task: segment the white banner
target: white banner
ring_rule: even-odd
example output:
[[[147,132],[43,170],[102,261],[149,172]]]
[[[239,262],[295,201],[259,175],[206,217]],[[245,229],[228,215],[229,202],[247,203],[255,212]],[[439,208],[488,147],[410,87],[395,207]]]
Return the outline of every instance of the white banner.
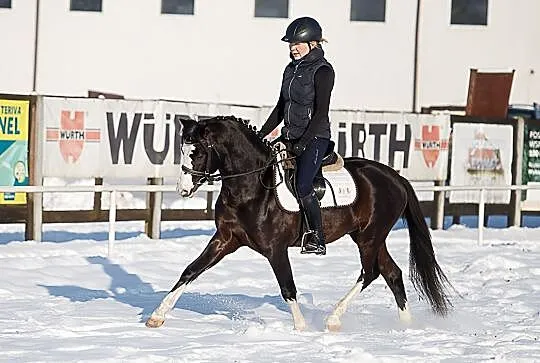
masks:
[[[213,104],[176,102],[149,100],[115,100],[44,97],[40,124],[45,128],[44,165],[44,176],[84,178],[97,177],[177,177],[180,162],[181,132],[180,118],[187,116],[200,119],[221,115],[231,115],[249,120],[260,128],[270,113],[272,108]],[[411,180],[445,180],[447,171],[449,126],[451,121],[448,115],[425,115],[402,113],[378,113],[355,111],[331,111],[331,126],[332,138],[336,143],[336,151],[343,156],[358,156],[379,161],[392,167]],[[277,137],[279,126],[272,135]]]
[[[162,102],[149,100],[141,101],[86,99],[73,99],[44,97],[41,125],[45,128],[44,166],[43,173],[44,177],[74,177],[78,178],[97,177],[161,177],[178,175],[179,149],[174,147],[180,145],[179,134],[180,122],[173,116],[164,114],[162,110]]]
[[[337,151],[344,157],[354,156],[368,158],[390,166],[397,170],[404,176],[411,180],[421,181],[434,180],[445,180],[448,166],[448,141],[450,133],[450,115],[429,115],[406,113],[381,113],[349,111],[331,111],[332,138],[336,143]]]
[[[454,186],[467,185],[489,186],[502,185],[511,185],[511,167],[513,144],[513,129],[511,125],[473,124],[467,123],[455,123],[453,133],[451,171],[450,185]],[[479,203],[479,191],[451,191],[449,199],[451,203]],[[510,190],[507,191],[494,191],[486,192],[486,203],[510,203]]]

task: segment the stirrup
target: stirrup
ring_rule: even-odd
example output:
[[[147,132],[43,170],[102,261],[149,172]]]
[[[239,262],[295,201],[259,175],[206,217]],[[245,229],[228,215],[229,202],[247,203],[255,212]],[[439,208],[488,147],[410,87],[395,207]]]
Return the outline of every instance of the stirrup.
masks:
[[[300,253],[303,254],[307,254],[326,255],[326,247],[325,245],[321,245],[313,240],[314,239],[309,239],[306,244],[306,239],[310,237],[314,237],[316,231],[312,230],[309,230],[303,234],[302,239],[301,245],[301,249]]]
[[[303,254],[311,254],[322,255],[326,255],[326,247],[323,245],[313,245],[309,247],[307,246],[306,246],[302,248],[300,253]]]

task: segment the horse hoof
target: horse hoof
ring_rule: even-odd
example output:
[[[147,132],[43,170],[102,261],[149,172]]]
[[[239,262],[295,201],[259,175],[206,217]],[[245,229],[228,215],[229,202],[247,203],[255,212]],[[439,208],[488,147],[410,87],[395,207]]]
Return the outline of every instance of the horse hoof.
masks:
[[[409,310],[408,305],[407,303],[406,303],[403,309],[404,310],[402,310],[398,308],[398,313],[400,321],[405,324],[410,324],[412,321],[412,317]]]
[[[341,321],[335,316],[329,316],[327,320],[326,324],[328,331],[333,332],[339,332],[341,329]]]
[[[164,321],[164,319],[150,317],[147,321],[145,325],[150,328],[157,328],[163,325]]]
[[[398,313],[400,322],[407,325],[411,324],[412,320],[412,318],[411,314],[407,311],[402,312],[404,311],[399,310]]]

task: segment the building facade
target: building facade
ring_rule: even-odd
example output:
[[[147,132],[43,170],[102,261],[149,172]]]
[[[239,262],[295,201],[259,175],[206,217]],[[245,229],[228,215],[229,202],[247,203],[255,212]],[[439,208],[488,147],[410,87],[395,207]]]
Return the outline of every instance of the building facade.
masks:
[[[319,20],[328,43],[323,46],[337,73],[331,108],[403,111],[419,110],[423,105],[465,105],[470,68],[515,70],[511,103],[530,103],[540,100],[540,29],[537,18],[540,13],[540,0],[323,0],[143,0],[0,0],[0,33],[2,54],[0,64],[0,93],[28,94],[34,91],[41,94],[75,96],[85,96],[89,89],[118,93],[130,98],[164,99],[254,105],[271,105],[277,100],[283,68],[289,62],[287,45],[280,40],[288,24],[296,17],[311,16]]]

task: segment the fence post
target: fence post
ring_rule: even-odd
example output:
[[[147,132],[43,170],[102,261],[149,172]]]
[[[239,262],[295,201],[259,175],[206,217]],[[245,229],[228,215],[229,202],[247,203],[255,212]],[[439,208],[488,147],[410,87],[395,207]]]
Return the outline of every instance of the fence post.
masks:
[[[433,218],[431,223],[431,227],[435,229],[439,229],[440,230],[444,228],[444,217],[445,195],[445,191],[434,191],[434,205]],[[435,181],[435,186],[444,186],[444,181]]]
[[[520,116],[516,121],[514,135],[514,151],[513,166],[512,185],[522,185],[523,155],[525,144],[524,136],[525,134],[525,120]],[[511,196],[509,213],[507,225],[519,227],[521,226],[521,201],[522,191],[518,189],[511,191]]]
[[[153,239],[160,239],[161,212],[163,196],[163,192],[149,192],[147,199],[147,206],[149,209],[149,221],[148,218],[145,222],[145,231],[148,236]],[[148,185],[163,185],[163,178],[148,178]]]
[[[210,220],[213,219],[214,219],[213,208],[213,193],[212,191],[208,191],[207,194],[207,198],[206,215],[207,216],[206,218]]]
[[[482,245],[483,243],[484,229],[485,207],[485,189],[481,188],[479,192],[480,192],[479,202],[478,229],[478,245]]]
[[[101,203],[101,199],[102,193],[100,192],[94,192],[93,212],[94,211],[97,219],[97,217],[102,208]],[[103,186],[103,178],[95,178],[95,185]]]
[[[108,257],[112,257],[113,245],[115,241],[115,232],[116,210],[116,190],[112,190],[110,193],[109,220],[109,227],[108,250]]]
[[[43,147],[45,138],[43,134],[44,128],[39,121],[42,113],[43,102],[41,96],[36,96],[33,100],[31,127],[31,147],[30,158],[32,170],[31,173],[31,185],[38,186],[43,186]],[[27,225],[31,224],[31,228],[26,234],[26,239],[31,239],[38,242],[42,241],[43,207],[43,193],[34,193],[28,202],[32,204],[28,211],[31,213],[31,219]]]

